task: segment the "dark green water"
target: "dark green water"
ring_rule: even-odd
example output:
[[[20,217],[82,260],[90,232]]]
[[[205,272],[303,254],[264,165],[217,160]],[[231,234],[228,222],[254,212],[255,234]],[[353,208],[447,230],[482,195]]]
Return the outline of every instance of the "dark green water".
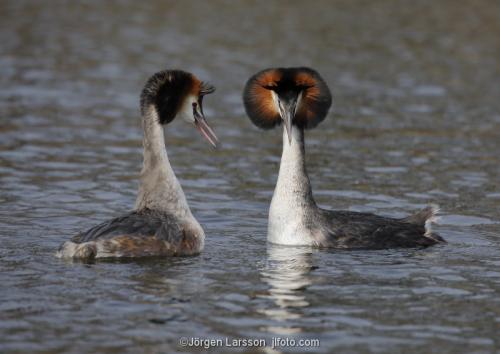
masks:
[[[204,350],[178,346],[180,337],[265,339],[269,345],[273,337],[320,339],[320,345],[309,352],[334,353],[498,353],[500,345],[500,3],[496,1],[256,1],[61,2],[3,1],[0,9],[0,353],[13,352],[128,352],[169,353]],[[319,128],[307,134],[308,167],[316,198],[323,207],[367,211],[399,218],[432,201],[442,207],[442,219],[436,228],[449,244],[423,250],[329,252],[266,245],[267,212],[277,175],[281,148],[281,132],[259,132],[245,116],[240,96],[246,79],[262,67],[304,65],[316,68],[331,86],[335,107]],[[60,243],[85,228],[129,210],[133,206],[142,159],[138,96],[146,77],[163,68],[183,68],[216,85],[217,93],[205,99],[205,112],[224,146],[214,152],[193,128],[176,121],[166,129],[169,156],[194,213],[207,232],[206,249],[199,257],[136,262],[83,264],[66,262],[52,256]],[[212,352],[259,351],[254,348],[212,348]],[[265,349],[261,352],[303,352],[303,348]]]

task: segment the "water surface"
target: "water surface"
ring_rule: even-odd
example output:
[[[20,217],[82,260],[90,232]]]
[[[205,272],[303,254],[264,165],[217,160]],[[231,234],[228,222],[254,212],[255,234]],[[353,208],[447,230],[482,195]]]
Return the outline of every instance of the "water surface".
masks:
[[[492,353],[499,351],[500,309],[500,107],[499,64],[500,10],[498,2],[369,2],[362,1],[266,2],[199,1],[117,2],[56,2],[2,1],[0,8],[0,340],[0,352],[179,352],[203,350],[178,346],[179,337],[219,338],[320,339],[320,346],[308,350],[325,353],[395,352]],[[318,129],[307,133],[307,163],[316,198],[322,207],[356,210],[401,217],[431,202],[441,205],[443,217],[436,229],[450,243],[423,250],[347,251],[318,251],[266,245],[267,213],[279,166],[281,132],[260,132],[246,119],[240,97],[246,78],[264,67],[300,65],[315,67],[331,86],[335,108]],[[176,121],[166,129],[168,153],[195,215],[207,231],[206,249],[199,257],[129,262],[72,263],[52,257],[59,244],[81,230],[130,210],[134,202],[142,156],[138,96],[147,77],[162,68],[183,68],[216,85],[217,93],[205,99],[205,111],[224,146],[215,152],[191,127]],[[302,348],[266,348],[266,352],[303,352]],[[214,352],[232,352],[236,348],[213,348]]]

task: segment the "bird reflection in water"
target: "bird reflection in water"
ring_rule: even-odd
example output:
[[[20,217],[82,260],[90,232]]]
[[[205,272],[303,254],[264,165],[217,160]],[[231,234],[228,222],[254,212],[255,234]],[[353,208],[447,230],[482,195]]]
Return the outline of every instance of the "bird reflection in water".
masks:
[[[310,305],[307,299],[306,288],[312,284],[310,272],[316,268],[312,265],[312,256],[311,249],[307,247],[297,247],[268,244],[266,265],[261,272],[261,277],[263,281],[269,285],[269,291],[264,297],[272,300],[274,305],[260,311],[276,323],[266,328],[269,332],[282,335],[293,334],[302,332],[301,327],[296,324],[296,320],[302,318],[303,314],[302,309]]]

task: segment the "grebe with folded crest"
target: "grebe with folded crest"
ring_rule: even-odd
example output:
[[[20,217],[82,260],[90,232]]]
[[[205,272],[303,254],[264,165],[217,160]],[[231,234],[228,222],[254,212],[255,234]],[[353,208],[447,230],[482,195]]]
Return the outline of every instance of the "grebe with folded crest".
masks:
[[[75,236],[69,241],[63,243],[56,255],[62,258],[87,259],[101,258],[159,256],[183,256],[199,254],[203,248],[205,236],[204,231],[192,214],[182,189],[170,165],[165,146],[163,127],[178,117],[194,125],[207,140],[215,147],[218,141],[213,131],[208,125],[203,113],[202,102],[204,96],[215,91],[214,87],[199,80],[192,74],[178,70],[166,70],[154,74],[146,83],[140,98],[140,103],[144,136],[144,160],[135,210],[123,216],[105,222]]]
[[[261,71],[251,77],[244,88],[243,99],[247,115],[256,126],[265,129],[270,129],[283,123],[283,149],[278,178],[270,206],[268,225],[268,241],[277,244],[349,249],[376,249],[427,246],[446,241],[430,229],[438,210],[436,206],[430,206],[406,218],[398,219],[379,216],[373,214],[348,211],[325,210],[318,207],[313,197],[310,181],[306,170],[304,140],[304,130],[316,127],[326,116],[332,103],[331,93],[326,83],[316,71],[305,67],[296,68],[272,68]]]

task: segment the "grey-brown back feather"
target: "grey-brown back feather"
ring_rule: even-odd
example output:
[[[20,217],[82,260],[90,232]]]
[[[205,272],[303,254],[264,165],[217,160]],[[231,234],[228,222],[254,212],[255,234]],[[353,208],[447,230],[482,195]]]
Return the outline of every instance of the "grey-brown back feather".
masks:
[[[410,218],[398,219],[390,218],[368,213],[363,213],[347,211],[335,211],[321,210],[322,214],[328,222],[328,228],[330,236],[329,242],[335,247],[343,248],[344,246],[350,248],[383,249],[388,248],[429,246],[445,241],[437,234],[426,235],[425,221],[429,218],[423,218],[423,215],[428,211],[424,210]]]
[[[183,226],[179,224],[178,219],[170,215],[157,211],[146,209],[144,210],[131,212],[123,216],[115,218],[100,224],[84,232],[78,234],[70,240],[75,243],[80,243],[99,240],[108,240],[117,236],[126,235],[133,237],[145,238],[154,236],[161,240],[176,244],[182,241],[183,237]]]

